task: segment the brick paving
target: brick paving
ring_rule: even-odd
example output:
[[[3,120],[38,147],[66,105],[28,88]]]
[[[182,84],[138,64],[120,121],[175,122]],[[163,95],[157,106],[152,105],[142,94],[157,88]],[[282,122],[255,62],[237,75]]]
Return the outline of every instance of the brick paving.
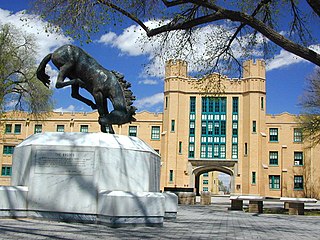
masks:
[[[0,219],[0,239],[82,239],[86,240],[95,239],[251,239],[282,239],[299,240],[306,239],[310,240],[315,239],[320,239],[320,216],[292,216],[280,214],[252,214],[239,211],[227,211],[229,203],[213,204],[209,206],[194,205],[192,206],[184,206],[180,205],[178,209],[178,218],[174,221],[165,221],[163,227],[145,227],[143,226],[133,227],[111,228],[106,226],[93,224],[81,224],[45,221],[30,219]]]

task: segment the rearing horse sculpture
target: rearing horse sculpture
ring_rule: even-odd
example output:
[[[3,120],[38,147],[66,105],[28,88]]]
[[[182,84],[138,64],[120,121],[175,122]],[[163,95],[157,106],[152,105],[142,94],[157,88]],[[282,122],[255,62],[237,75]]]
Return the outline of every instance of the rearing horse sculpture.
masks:
[[[117,72],[113,71],[109,71],[104,68],[93,58],[83,50],[81,48],[71,45],[63,45],[52,53],[48,54],[41,62],[37,70],[37,78],[48,88],[50,83],[50,78],[45,72],[45,67],[50,60],[60,70],[57,79],[55,87],[60,88],[70,85],[72,91],[71,96],[85,103],[93,109],[98,109],[99,117],[98,121],[101,127],[101,132],[107,132],[107,127],[110,133],[114,133],[112,126],[113,123],[119,125],[134,121],[135,121],[134,114],[135,115],[136,108],[131,106],[135,98],[129,88],[131,84],[124,80],[124,76]],[[79,87],[86,89],[94,97],[95,103],[79,94]],[[109,113],[107,105],[107,98],[111,101],[114,109]],[[70,80],[65,81],[66,77]]]

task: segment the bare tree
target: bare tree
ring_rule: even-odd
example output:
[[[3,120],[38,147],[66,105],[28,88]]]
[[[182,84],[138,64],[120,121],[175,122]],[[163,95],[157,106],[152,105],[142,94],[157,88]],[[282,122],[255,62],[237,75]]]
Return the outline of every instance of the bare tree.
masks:
[[[304,138],[307,141],[312,145],[316,145],[320,143],[320,68],[316,68],[315,72],[308,78],[308,85],[301,99],[301,104],[303,112],[299,117],[300,122]]]
[[[206,55],[204,63],[215,68],[220,66],[233,64],[240,65],[241,58],[249,57],[258,48],[269,54],[274,46],[278,46],[300,57],[320,66],[320,54],[313,50],[311,46],[319,43],[319,41],[309,28],[310,26],[319,25],[320,9],[318,0],[297,1],[291,0],[278,1],[274,0],[262,0],[258,1],[250,0],[239,1],[199,0],[35,0],[35,10],[50,21],[52,25],[60,26],[73,36],[81,38],[85,36],[89,42],[93,33],[97,32],[107,24],[121,24],[123,15],[142,27],[150,38],[161,35],[163,44],[180,31],[178,44],[181,50],[198,51],[193,49],[194,33],[202,26],[215,26],[222,30],[218,33],[213,31],[206,35],[206,43],[211,47],[211,51]],[[146,20],[157,20],[158,25],[151,27],[146,24]],[[288,24],[283,28],[279,28],[279,20]],[[238,56],[236,51],[243,51],[242,56]]]
[[[36,67],[35,58],[36,53],[35,51],[36,45],[33,37],[22,32],[9,25],[1,25],[0,29],[0,108],[1,112],[9,110],[24,110],[32,113],[37,114],[52,110],[53,103],[51,99],[52,91],[47,89],[36,79],[35,74]]]

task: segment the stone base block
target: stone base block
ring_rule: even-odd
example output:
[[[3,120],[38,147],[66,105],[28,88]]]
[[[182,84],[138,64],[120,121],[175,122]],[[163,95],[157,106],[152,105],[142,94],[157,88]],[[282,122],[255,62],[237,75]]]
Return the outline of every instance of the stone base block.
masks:
[[[176,194],[169,192],[165,192],[161,194],[165,197],[165,213],[164,218],[167,219],[176,219],[177,215],[178,207],[178,197]]]
[[[304,203],[301,203],[289,202],[289,215],[304,215]]]
[[[249,200],[249,213],[263,213],[263,201],[259,201]]]
[[[188,205],[194,205],[196,202],[196,194],[193,192],[179,192],[178,195],[178,202],[179,204]]]
[[[210,205],[211,203],[211,192],[201,192],[200,200],[200,204],[203,205]]]
[[[164,217],[165,207],[165,197],[161,193],[147,192],[135,192],[113,191],[100,191],[98,197],[98,208],[97,212],[98,218],[98,223],[105,224],[114,227],[119,227],[122,225],[135,225],[162,226]]]
[[[41,211],[28,211],[28,218],[41,219],[53,221],[65,222],[72,223],[97,223],[97,216],[94,214],[74,213],[55,212]]]
[[[28,187],[24,186],[15,186],[17,187],[11,186],[0,186],[0,209],[3,210],[26,210],[27,208],[27,201]]]
[[[231,202],[231,209],[229,210],[238,210],[242,211],[243,209],[243,202],[242,200],[232,199]]]

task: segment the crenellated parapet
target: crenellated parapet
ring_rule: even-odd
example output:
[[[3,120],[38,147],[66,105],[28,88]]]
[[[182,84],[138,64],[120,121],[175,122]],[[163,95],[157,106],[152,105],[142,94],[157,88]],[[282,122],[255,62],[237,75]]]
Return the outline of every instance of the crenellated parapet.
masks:
[[[215,93],[214,91],[216,90],[220,93],[237,93],[239,94],[249,92],[257,92],[264,93],[266,92],[265,77],[265,62],[262,60],[255,60],[257,61],[250,60],[243,62],[243,78],[229,78],[226,76],[216,73],[211,74],[203,77],[199,79],[188,76],[188,65],[186,61],[180,60],[170,60],[166,63],[165,86],[165,92],[171,91],[188,92],[202,93],[206,94]]]

